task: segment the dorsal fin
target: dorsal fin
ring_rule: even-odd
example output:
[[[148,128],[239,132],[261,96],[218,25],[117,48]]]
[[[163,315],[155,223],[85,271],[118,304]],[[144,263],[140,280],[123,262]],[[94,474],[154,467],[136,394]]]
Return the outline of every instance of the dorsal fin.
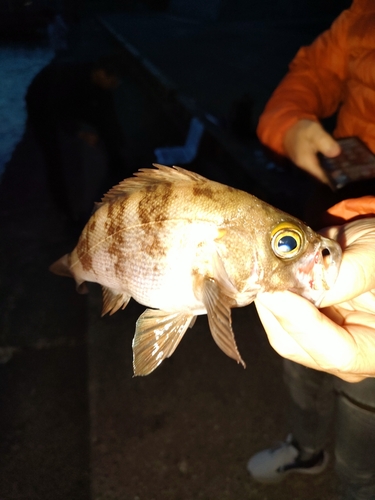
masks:
[[[143,168],[134,173],[134,176],[124,180],[109,190],[104,196],[98,205],[111,201],[121,196],[126,196],[145,187],[157,184],[161,184],[167,182],[171,183],[178,182],[208,182],[208,179],[194,172],[189,171],[177,166],[170,167],[158,164],[152,164],[157,168]]]
[[[171,181],[169,182],[184,181],[190,182],[192,181],[207,182],[208,179],[195,172],[187,170],[181,167],[177,166],[173,166],[171,167],[159,164],[154,163],[153,166],[157,168],[151,169],[147,168],[141,169],[134,175],[150,179],[153,182],[160,182]]]

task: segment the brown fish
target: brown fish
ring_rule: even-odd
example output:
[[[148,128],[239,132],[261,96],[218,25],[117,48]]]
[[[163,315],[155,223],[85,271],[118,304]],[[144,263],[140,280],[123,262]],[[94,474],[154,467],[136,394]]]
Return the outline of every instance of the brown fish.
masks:
[[[178,167],[154,166],[158,169],[142,169],[110,190],[105,196],[83,230],[75,249],[53,264],[50,269],[57,274],[73,277],[82,292],[85,281],[100,283],[103,290],[103,315],[124,309],[131,297],[149,308],[138,318],[133,344],[133,366],[135,375],[148,375],[167,357],[171,356],[188,327],[192,326],[197,315],[207,314],[210,330],[217,345],[229,356],[244,365],[236,345],[231,325],[231,308],[249,305],[260,291],[292,290],[318,305],[324,293],[335,281],[341,260],[341,249],[337,243],[317,234],[296,218],[273,207],[247,193],[207,179],[197,174]]]

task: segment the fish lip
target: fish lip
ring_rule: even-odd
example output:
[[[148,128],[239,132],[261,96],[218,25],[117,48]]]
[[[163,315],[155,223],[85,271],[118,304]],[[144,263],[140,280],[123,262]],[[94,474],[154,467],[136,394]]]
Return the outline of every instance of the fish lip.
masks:
[[[316,307],[318,308],[323,299],[326,291],[332,287],[336,281],[340,268],[342,257],[342,251],[340,245],[334,240],[321,236],[320,241],[315,254],[314,260],[314,264],[312,271],[312,283],[311,298],[310,298]]]
[[[308,259],[304,261],[303,265],[299,266],[298,272],[300,285],[297,290],[290,290],[295,291],[307,299],[311,301],[314,305],[318,307],[322,301],[326,291],[332,287],[337,279],[342,257],[342,251],[340,246],[336,241],[320,236],[318,241],[315,243],[314,248]]]
[[[321,236],[320,253],[322,257],[322,263],[324,268],[325,274],[325,279],[328,289],[332,287],[336,281],[339,271],[342,259],[342,250],[338,242],[334,240]],[[328,255],[324,255],[324,250],[328,251]]]

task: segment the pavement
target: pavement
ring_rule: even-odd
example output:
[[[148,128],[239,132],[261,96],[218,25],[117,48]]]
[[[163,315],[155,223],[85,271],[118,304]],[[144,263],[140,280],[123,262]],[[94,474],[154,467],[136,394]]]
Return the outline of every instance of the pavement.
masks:
[[[332,463],[326,472],[317,477],[290,477],[280,485],[266,486],[253,482],[245,469],[250,454],[285,437],[286,394],[281,378],[281,359],[270,347],[253,306],[233,311],[233,325],[238,345],[247,366],[245,370],[223,354],[210,338],[206,317],[200,317],[192,330],[187,333],[173,356],[148,377],[132,378],[131,345],[135,321],[144,308],[132,301],[125,310],[100,319],[101,301],[99,286],[92,285],[88,296],[77,295],[72,281],[49,274],[48,265],[74,246],[74,239],[51,204],[46,187],[41,158],[31,135],[27,131],[6,169],[0,189],[0,291],[1,295],[0,340],[0,499],[147,500],[336,500]],[[120,47],[129,62],[129,72],[117,97],[121,119],[130,139],[130,155],[136,168],[149,165],[155,146],[179,144],[191,116],[198,115],[207,125],[207,133],[192,168],[216,180],[226,181],[298,210],[306,179],[266,158],[254,136],[238,139],[229,125],[232,102],[249,90],[254,105],[253,122],[275,83],[281,76],[283,66],[305,38],[314,37],[315,23],[264,26],[258,23],[202,24],[155,14],[140,16],[103,16],[98,24],[92,19],[82,24],[70,57],[83,58],[89,53]],[[276,31],[278,43],[268,45]]]

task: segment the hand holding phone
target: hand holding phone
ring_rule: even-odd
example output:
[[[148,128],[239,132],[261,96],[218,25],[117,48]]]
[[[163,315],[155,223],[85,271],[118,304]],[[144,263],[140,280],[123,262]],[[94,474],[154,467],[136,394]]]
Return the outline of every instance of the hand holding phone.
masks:
[[[349,137],[336,140],[341,146],[341,152],[338,156],[331,158],[326,157],[322,154],[318,154],[319,159],[322,167],[326,173],[330,181],[331,188],[337,190],[352,182],[368,179],[375,178],[375,156],[363,142],[358,137]]]

